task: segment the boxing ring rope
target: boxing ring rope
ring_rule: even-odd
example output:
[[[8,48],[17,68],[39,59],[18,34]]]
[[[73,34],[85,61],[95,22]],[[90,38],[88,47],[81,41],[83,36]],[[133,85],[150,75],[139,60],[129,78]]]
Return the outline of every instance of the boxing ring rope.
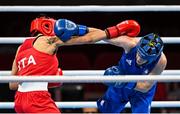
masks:
[[[64,77],[65,76],[77,76],[88,75],[95,76],[99,75],[103,75],[104,71],[105,70],[63,70]],[[180,75],[180,70],[164,70],[161,75]],[[7,76],[11,75],[11,71],[0,71],[0,76]]]
[[[19,44],[23,42],[26,38],[27,37],[0,37],[0,44]],[[161,37],[164,43],[171,44],[179,44],[180,42],[180,38],[178,37]],[[106,44],[108,43],[104,41],[101,41],[97,42],[97,44]]]
[[[120,6],[111,6],[93,5],[79,5],[77,6],[0,6],[0,12],[134,12],[157,11],[177,11],[175,12],[180,11],[180,6],[178,5],[136,5],[126,6],[128,5]]]
[[[58,108],[97,108],[96,102],[94,101],[88,102],[90,101],[79,101],[75,102],[55,102]],[[180,107],[180,101],[153,101],[151,105],[151,107],[156,108],[169,108],[176,107]],[[13,109],[14,107],[14,102],[1,102],[0,105],[0,109]],[[126,108],[130,108],[130,104],[128,103],[127,102]]]
[[[179,82],[180,80],[180,76],[178,75],[155,75],[157,76],[153,75],[119,75],[107,76],[99,75],[93,76],[89,75],[77,76],[57,76],[53,75],[55,76],[48,75],[50,76],[38,75],[36,76],[1,76],[0,79],[0,83],[17,82],[55,82],[72,83],[99,83],[118,82],[126,82],[143,81],[150,81],[167,82]]]

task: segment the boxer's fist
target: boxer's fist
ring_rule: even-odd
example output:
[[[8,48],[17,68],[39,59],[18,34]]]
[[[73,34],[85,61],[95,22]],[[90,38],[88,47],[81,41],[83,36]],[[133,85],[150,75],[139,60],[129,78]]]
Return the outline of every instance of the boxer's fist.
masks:
[[[128,20],[124,21],[116,25],[117,26],[110,27],[106,29],[105,29],[107,36],[107,38],[115,38],[122,35],[126,35],[132,37],[133,37],[137,36],[140,32],[140,25],[134,20]]]
[[[55,22],[54,31],[56,36],[58,37],[64,42],[69,41],[67,40],[71,39],[72,36],[81,36],[87,33],[88,32],[88,28],[87,27],[82,25],[78,25],[71,21],[66,19],[60,19]]]
[[[119,75],[123,75],[124,73],[122,71],[119,67],[120,66],[113,66],[108,68],[107,68],[104,73],[104,76],[108,76]],[[123,87],[125,83],[121,82],[111,82],[109,83],[105,83],[105,85],[110,86],[116,87],[120,88]]]
[[[106,85],[115,87],[116,88],[121,88],[134,89],[136,85],[136,82],[113,82],[111,83],[105,83]],[[104,73],[105,76],[122,75],[126,75],[125,74],[119,67],[120,66],[113,66],[108,68],[107,68]]]

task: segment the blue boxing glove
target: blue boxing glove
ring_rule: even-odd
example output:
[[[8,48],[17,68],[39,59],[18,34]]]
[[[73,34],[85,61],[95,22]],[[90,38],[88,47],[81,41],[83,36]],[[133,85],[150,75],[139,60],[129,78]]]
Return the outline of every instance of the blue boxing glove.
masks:
[[[88,31],[88,30],[87,26],[82,25],[78,25],[71,21],[66,19],[60,19],[55,22],[54,31],[56,36],[58,37],[64,42],[69,41],[67,40],[71,39],[72,36],[80,36],[85,35]]]
[[[108,68],[107,68],[104,73],[104,76],[119,75],[124,75],[124,74],[119,67],[120,66],[113,66]],[[125,83],[119,82],[113,82],[111,83],[105,83],[106,85],[120,88],[124,86]]]
[[[136,82],[115,82],[111,83],[105,83],[106,85],[111,86],[118,88],[120,88],[124,87],[128,89],[134,89],[135,85],[136,87]],[[107,68],[104,73],[105,76],[118,75],[125,75],[123,71],[118,67],[120,66],[113,66],[108,68]]]

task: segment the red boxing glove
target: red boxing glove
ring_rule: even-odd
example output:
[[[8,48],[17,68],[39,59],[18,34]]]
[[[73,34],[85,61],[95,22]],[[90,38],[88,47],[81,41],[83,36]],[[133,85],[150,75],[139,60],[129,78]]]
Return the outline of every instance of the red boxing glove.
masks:
[[[125,21],[124,21],[116,25],[117,26],[110,27],[105,30],[107,35],[107,39],[108,37],[109,39],[117,37],[121,35],[126,35],[132,37],[133,37],[137,36],[140,32],[140,25],[134,20],[127,20]]]
[[[62,85],[61,83],[48,83],[48,88],[53,88],[58,87]],[[55,76],[56,76],[59,75],[57,76],[62,76],[63,74],[62,69],[58,68],[58,71],[56,75]]]

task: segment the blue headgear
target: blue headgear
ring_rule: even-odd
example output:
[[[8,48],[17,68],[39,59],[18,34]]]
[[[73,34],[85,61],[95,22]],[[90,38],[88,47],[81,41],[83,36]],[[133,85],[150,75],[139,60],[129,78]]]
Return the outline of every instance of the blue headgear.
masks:
[[[148,61],[148,63],[150,63],[156,59],[156,58],[160,56],[162,51],[163,51],[163,47],[164,47],[162,39],[157,34],[151,33],[147,35],[143,37],[142,37],[137,46],[137,51],[142,59],[144,59]]]

